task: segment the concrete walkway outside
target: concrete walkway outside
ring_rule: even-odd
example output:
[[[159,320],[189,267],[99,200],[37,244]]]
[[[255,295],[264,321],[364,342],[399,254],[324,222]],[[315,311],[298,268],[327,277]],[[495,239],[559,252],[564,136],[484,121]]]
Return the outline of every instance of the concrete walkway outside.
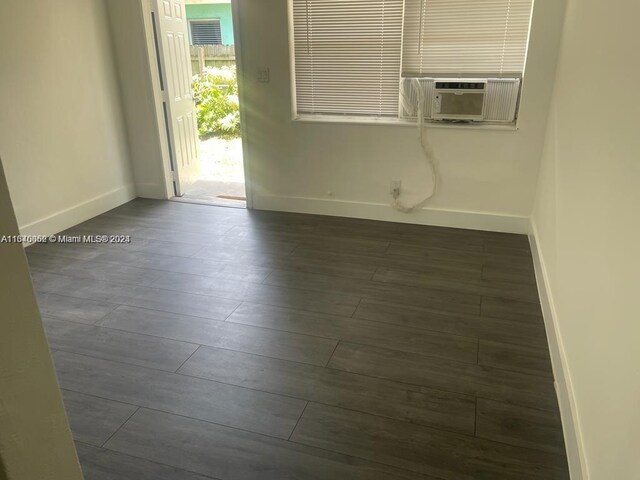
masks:
[[[197,203],[203,203],[244,208],[246,207],[245,195],[245,187],[241,139],[239,138],[229,140],[217,138],[211,138],[200,142],[201,175],[199,179],[185,190],[185,194],[179,200]],[[241,199],[227,198],[222,197],[237,197]]]

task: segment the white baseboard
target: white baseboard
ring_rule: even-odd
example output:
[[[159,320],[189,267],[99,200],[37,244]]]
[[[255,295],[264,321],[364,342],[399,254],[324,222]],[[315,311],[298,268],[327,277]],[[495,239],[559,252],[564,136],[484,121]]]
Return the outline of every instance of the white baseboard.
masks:
[[[588,473],[584,449],[571,378],[561,334],[558,324],[558,318],[543,257],[537,240],[538,236],[536,225],[532,221],[529,237],[534,264],[537,283],[549,346],[555,383],[555,388],[558,400],[571,479],[576,480],[588,480]]]
[[[137,197],[134,185],[126,185],[83,202],[28,224],[20,226],[20,231],[22,235],[48,235],[55,234],[119,206]]]
[[[160,184],[142,183],[144,184],[138,183],[135,186],[136,193],[138,197],[142,198],[157,199],[161,200],[168,199],[166,192],[165,186]]]
[[[253,194],[253,208],[260,210],[268,210],[336,216],[396,222],[501,232],[527,234],[529,230],[529,217],[515,216],[476,212],[425,208],[408,214],[397,211],[387,204],[382,204],[300,197],[285,197]]]

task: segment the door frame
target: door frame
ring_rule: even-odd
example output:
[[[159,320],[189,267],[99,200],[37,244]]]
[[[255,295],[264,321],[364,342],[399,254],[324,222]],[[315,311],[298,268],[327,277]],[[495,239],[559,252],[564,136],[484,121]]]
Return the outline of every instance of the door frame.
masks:
[[[158,160],[161,164],[165,189],[166,199],[174,197],[176,193],[174,183],[174,172],[171,155],[169,149],[169,137],[164,115],[163,98],[160,76],[159,53],[156,49],[156,40],[154,24],[152,22],[153,0],[139,0],[142,11],[143,25],[147,46],[147,56],[156,113],[156,120],[160,145],[161,156]],[[253,196],[249,155],[249,144],[247,135],[245,97],[245,81],[246,77],[242,57],[239,0],[231,0],[232,18],[234,33],[234,45],[236,60],[241,137],[242,147],[243,165],[245,180],[246,202],[247,209],[253,208]]]
[[[241,43],[241,29],[240,0],[231,0],[232,16],[232,21],[234,36],[234,46],[236,62],[237,79],[238,87],[238,96],[240,120],[240,133],[241,137],[245,183],[246,209],[253,209],[253,191],[251,177],[248,132],[246,121],[247,116],[245,89],[246,81],[247,77],[245,71]]]

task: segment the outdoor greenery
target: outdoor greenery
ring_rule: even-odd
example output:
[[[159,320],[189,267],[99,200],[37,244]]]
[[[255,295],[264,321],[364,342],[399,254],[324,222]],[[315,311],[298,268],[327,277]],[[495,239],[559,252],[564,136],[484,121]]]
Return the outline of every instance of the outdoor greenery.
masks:
[[[206,67],[202,73],[194,76],[193,87],[196,101],[197,119],[199,134],[204,137],[214,136],[228,138],[238,137],[240,133],[240,122],[236,66],[225,66],[221,67]]]

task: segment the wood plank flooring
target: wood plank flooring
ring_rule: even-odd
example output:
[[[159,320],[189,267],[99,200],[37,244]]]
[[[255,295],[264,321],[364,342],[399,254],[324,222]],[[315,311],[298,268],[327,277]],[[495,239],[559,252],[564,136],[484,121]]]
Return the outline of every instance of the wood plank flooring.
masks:
[[[553,480],[569,478],[548,350],[528,243],[525,236],[331,217],[246,210],[138,199],[68,230],[65,234],[131,234],[132,244],[40,244],[26,248],[33,279],[79,457],[87,480],[226,480],[441,479]]]

